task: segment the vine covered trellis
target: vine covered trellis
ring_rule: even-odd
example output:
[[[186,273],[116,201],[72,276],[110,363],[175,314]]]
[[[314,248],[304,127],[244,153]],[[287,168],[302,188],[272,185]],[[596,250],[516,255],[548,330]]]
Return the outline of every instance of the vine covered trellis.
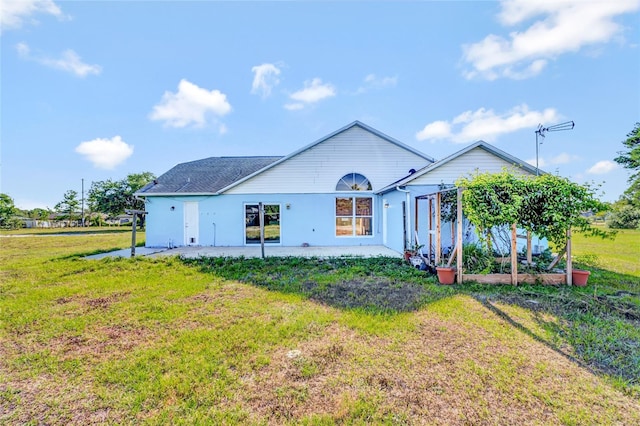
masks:
[[[572,230],[595,236],[605,237],[612,236],[613,232],[592,227],[583,213],[588,212],[596,213],[604,210],[608,207],[596,198],[596,189],[589,184],[580,185],[560,176],[548,174],[537,176],[525,175],[505,169],[500,173],[479,173],[458,179],[454,187],[441,186],[437,192],[417,197],[416,202],[427,199],[429,203],[429,240],[431,244],[431,232],[435,231],[436,240],[435,265],[440,263],[441,219],[452,222],[452,235],[455,227],[455,247],[446,266],[456,257],[458,281],[470,280],[488,283],[540,282],[549,284],[572,283],[571,238]],[[510,229],[510,246],[511,260],[510,275],[500,274],[463,274],[463,238],[462,233],[463,217],[471,224],[482,241],[486,242],[488,253],[492,253],[493,230]],[[527,230],[527,265],[532,264],[531,235],[546,239],[561,252],[543,274],[518,273],[517,245],[518,229]],[[566,273],[548,273],[566,252]],[[435,212],[435,230],[433,230],[431,217]],[[434,199],[436,209],[432,209]]]
[[[497,173],[479,173],[469,177],[459,179],[455,185],[463,188],[462,197],[463,211],[468,220],[475,225],[478,232],[500,226],[516,224],[522,228],[547,240],[558,247],[566,245],[568,236],[567,231],[572,229],[592,235],[604,237],[610,234],[605,231],[592,227],[583,212],[598,212],[606,209],[606,205],[596,198],[596,190],[589,185],[580,185],[560,176],[548,174],[537,176],[528,176],[516,174],[508,171]]]

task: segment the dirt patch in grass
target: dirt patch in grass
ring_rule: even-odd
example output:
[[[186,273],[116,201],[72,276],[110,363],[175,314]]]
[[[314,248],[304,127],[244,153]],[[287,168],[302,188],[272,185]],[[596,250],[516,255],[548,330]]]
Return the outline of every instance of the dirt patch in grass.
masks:
[[[123,300],[132,293],[128,291],[126,292],[119,292],[111,294],[107,296],[92,298],[83,295],[79,296],[69,296],[61,297],[55,300],[55,304],[64,305],[73,302],[77,302],[91,309],[107,309],[114,303]]]
[[[123,414],[117,410],[103,404],[93,391],[91,383],[84,380],[80,382],[69,376],[44,374],[37,377],[18,381],[14,380],[0,383],[0,423],[8,425],[39,424],[45,425],[50,424],[81,425],[118,423],[124,419]]]
[[[308,281],[303,284],[303,293],[309,294],[311,299],[337,308],[358,308],[400,312],[414,311],[420,307],[428,293],[423,286],[414,283],[398,282],[379,277],[362,280],[356,280],[342,281],[330,284],[322,285],[312,281]]]

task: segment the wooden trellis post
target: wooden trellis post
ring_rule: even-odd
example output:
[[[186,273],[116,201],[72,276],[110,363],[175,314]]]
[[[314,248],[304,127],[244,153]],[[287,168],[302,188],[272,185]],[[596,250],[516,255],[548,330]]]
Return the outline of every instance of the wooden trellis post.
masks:
[[[511,285],[518,285],[518,274],[517,267],[518,269],[517,248],[517,227],[515,223],[513,223],[511,229]]]
[[[439,266],[441,259],[441,194],[439,191],[436,195],[435,211],[436,229],[436,237],[435,258],[435,264]]]
[[[143,215],[147,214],[147,212],[142,210],[125,210],[125,213],[133,215],[132,234],[131,252],[130,257],[135,257],[136,240],[137,218],[138,215]]]
[[[456,245],[457,255],[456,253],[457,261],[457,283],[460,284],[463,282],[463,243],[462,239],[463,233],[463,220],[462,197],[462,193],[463,189],[459,187],[457,189],[457,240]]]

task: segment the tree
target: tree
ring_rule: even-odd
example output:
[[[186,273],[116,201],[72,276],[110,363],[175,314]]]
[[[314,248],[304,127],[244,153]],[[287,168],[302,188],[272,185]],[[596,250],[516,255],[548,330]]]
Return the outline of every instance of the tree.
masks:
[[[64,218],[70,222],[78,217],[78,211],[80,206],[80,202],[77,197],[78,197],[78,193],[73,190],[67,190],[63,196],[63,200],[55,205],[54,210],[59,213],[62,213]]]
[[[633,130],[627,134],[627,139],[621,143],[627,148],[627,151],[621,151],[619,156],[615,158],[616,162],[633,171],[628,181],[630,185],[624,192],[618,201],[614,205],[613,212],[609,218],[608,223],[611,228],[636,228],[640,226],[640,122],[637,122]]]
[[[16,209],[14,204],[14,200],[8,195],[0,192],[0,227],[5,228],[10,227],[11,223],[11,218],[15,215]]]
[[[640,229],[640,209],[637,208],[623,201],[620,201],[614,205],[613,211],[609,216],[606,223],[611,229]]]
[[[619,156],[615,158],[616,162],[635,172],[630,176],[628,181],[630,185],[623,195],[623,199],[636,208],[640,208],[640,122],[637,122],[633,130],[627,134],[627,139],[621,143],[628,149],[628,150],[619,152]]]
[[[114,181],[110,179],[103,181],[93,182],[88,193],[88,198],[90,209],[95,212],[101,212],[114,217],[124,213],[127,209],[144,210],[144,201],[135,197],[134,193],[155,179],[155,175],[150,172],[145,172],[137,174],[129,174],[125,179]],[[144,216],[141,219],[141,225],[144,226]]]
[[[48,220],[48,219],[51,213],[52,212],[48,209],[39,208],[35,208],[29,211],[28,212],[28,217],[38,220],[43,220],[41,221]]]
[[[639,178],[640,178],[640,122],[637,122],[633,130],[627,134],[627,139],[621,143],[629,150],[619,152],[619,156],[614,160],[626,168],[637,171],[629,179],[630,182]]]

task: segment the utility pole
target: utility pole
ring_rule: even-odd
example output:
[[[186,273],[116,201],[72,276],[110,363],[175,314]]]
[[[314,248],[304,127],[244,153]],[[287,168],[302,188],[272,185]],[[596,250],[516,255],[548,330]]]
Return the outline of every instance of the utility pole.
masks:
[[[572,130],[576,124],[572,121],[567,122],[561,123],[547,127],[542,126],[542,124],[539,124],[538,128],[535,132],[536,138],[536,176],[540,175],[539,174],[539,146],[542,142],[541,140],[539,143],[539,137],[544,138],[546,132],[553,132],[557,131]]]

